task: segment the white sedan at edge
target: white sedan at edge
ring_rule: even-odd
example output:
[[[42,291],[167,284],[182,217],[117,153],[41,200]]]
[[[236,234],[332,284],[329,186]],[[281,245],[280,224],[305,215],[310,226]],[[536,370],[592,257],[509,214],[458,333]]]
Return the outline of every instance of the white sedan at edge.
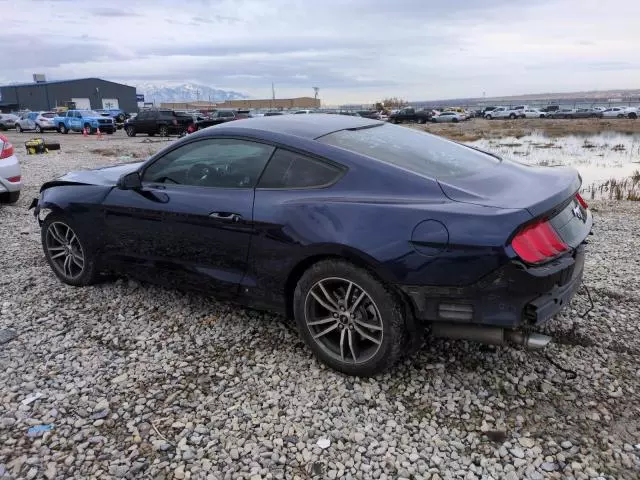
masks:
[[[13,146],[5,136],[0,134],[0,203],[15,203],[19,199],[21,187],[21,173],[19,160],[15,155]]]

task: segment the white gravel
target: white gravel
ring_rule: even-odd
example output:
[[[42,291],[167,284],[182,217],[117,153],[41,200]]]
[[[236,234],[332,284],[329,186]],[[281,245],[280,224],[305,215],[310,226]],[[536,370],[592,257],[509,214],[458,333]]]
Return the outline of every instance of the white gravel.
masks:
[[[596,307],[585,318],[581,318],[589,303],[583,295],[546,328],[560,340],[546,351],[560,365],[578,374],[576,378],[548,362],[544,355],[508,348],[486,348],[467,342],[430,341],[421,353],[383,377],[366,380],[341,376],[318,363],[281,317],[247,310],[195,294],[165,290],[126,279],[82,289],[61,285],[50,271],[41,252],[38,225],[26,208],[42,182],[69,170],[119,162],[118,157],[131,154],[146,155],[164,144],[142,142],[146,137],[128,139],[120,132],[102,141],[77,135],[47,135],[61,141],[63,152],[21,157],[26,186],[19,204],[0,208],[0,329],[14,329],[19,336],[0,346],[0,478],[93,478],[258,479],[263,478],[492,479],[637,479],[640,475],[640,203],[597,203],[585,274]],[[94,148],[117,149],[115,157],[90,152]],[[52,425],[51,431],[27,434],[31,426]],[[17,147],[30,136],[9,133]],[[326,449],[317,445],[320,438],[331,441]]]

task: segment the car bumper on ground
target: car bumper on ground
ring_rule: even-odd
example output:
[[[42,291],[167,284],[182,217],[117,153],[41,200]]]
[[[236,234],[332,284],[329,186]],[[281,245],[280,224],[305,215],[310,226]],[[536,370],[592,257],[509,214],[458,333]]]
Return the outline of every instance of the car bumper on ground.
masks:
[[[537,267],[527,267],[518,262],[512,262],[494,272],[473,285],[461,287],[441,287],[407,286],[401,287],[410,300],[417,319],[423,321],[492,326],[510,329],[542,325],[569,303],[581,284],[583,271],[585,246],[581,244],[574,252],[573,256],[562,257],[546,265]]]

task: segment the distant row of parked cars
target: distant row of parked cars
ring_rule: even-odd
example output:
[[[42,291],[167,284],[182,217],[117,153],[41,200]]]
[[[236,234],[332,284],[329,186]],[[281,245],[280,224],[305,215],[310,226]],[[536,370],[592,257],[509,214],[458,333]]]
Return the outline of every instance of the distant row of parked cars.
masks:
[[[587,108],[562,108],[558,106],[551,106],[540,109],[531,107],[526,105],[511,107],[502,106],[492,107],[487,107],[481,111],[481,115],[485,118],[490,120],[495,119],[539,118],[564,119],[587,118],[625,118],[636,119],[638,116],[638,108],[621,106],[607,108],[598,106]]]
[[[117,129],[121,127],[128,116],[121,110],[67,110],[58,112],[52,111],[28,111],[5,114],[0,114],[0,130],[16,129],[17,132],[32,131],[39,133],[50,130],[66,133],[70,131],[86,131],[91,134],[99,130],[103,133],[111,134]]]

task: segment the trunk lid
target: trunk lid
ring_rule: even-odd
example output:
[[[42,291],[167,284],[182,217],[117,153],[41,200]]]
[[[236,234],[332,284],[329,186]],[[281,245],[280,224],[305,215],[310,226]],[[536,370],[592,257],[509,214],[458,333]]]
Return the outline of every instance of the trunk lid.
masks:
[[[446,178],[438,180],[444,194],[450,199],[454,201],[500,208],[517,208],[526,209],[534,218],[550,211],[570,198],[577,192],[581,184],[580,176],[575,169],[568,167],[537,167],[523,165],[504,160],[499,163],[467,176]]]
[[[590,211],[582,206],[576,196],[581,184],[581,178],[575,169],[568,167],[531,167],[508,161],[504,161],[492,167],[484,169],[470,176],[439,180],[440,185],[445,195],[453,201],[476,204],[491,207],[527,210],[533,218],[546,217],[562,240],[572,248],[577,247],[588,236],[592,226],[592,217]]]

